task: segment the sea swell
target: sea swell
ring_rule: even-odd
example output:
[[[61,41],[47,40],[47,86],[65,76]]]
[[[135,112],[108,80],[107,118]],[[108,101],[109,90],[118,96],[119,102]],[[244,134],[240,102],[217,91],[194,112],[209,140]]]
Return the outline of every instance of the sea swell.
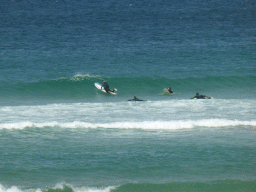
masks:
[[[195,92],[198,92],[224,98],[228,97],[231,98],[255,98],[256,92],[255,94],[256,76],[232,76],[222,77],[211,76],[203,78],[185,78],[178,79],[156,78],[141,77],[135,78],[107,77],[83,75],[75,75],[77,76],[49,80],[45,80],[34,82],[22,82],[11,84],[13,83],[2,82],[0,86],[1,90],[0,95],[2,99],[16,99],[20,100],[33,99],[88,99],[88,98],[92,99],[100,93],[94,86],[95,81],[100,83],[105,79],[111,88],[118,88],[118,96],[130,96],[134,95],[151,96],[162,94],[164,88],[171,87],[176,95],[179,95],[182,99],[184,94],[185,95],[189,94],[191,98]]]

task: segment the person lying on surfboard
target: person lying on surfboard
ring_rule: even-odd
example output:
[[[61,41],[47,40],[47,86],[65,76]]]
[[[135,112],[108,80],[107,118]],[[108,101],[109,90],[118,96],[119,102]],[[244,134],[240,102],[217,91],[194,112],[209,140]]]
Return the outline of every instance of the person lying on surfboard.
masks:
[[[115,93],[114,92],[118,90],[116,89],[110,90],[109,86],[106,82],[105,79],[102,84],[101,89],[104,88],[107,93],[111,92]]]
[[[145,101],[138,98],[135,96],[134,95],[134,99],[130,99],[126,101]]]
[[[211,95],[210,97],[203,95],[199,95],[199,93],[195,93],[197,94],[192,98],[190,99],[213,99],[213,98]]]

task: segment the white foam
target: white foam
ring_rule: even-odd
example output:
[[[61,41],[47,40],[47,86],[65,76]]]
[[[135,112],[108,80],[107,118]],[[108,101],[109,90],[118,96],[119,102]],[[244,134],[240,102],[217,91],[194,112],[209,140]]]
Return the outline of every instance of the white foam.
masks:
[[[40,128],[49,127],[74,128],[101,128],[142,129],[166,129],[170,130],[179,129],[185,129],[197,127],[218,127],[237,126],[242,125],[247,126],[255,126],[255,101],[247,100],[235,100],[203,101],[197,102],[193,100],[187,100],[177,101],[172,100],[168,101],[154,101],[135,103],[137,102],[126,102],[86,103],[64,103],[43,105],[25,106],[6,106],[0,107],[0,129],[23,129],[27,127],[36,127]]]
[[[116,188],[111,186],[110,186],[108,187],[97,188],[95,187],[86,187],[78,188],[74,188],[74,192],[109,192],[114,189]]]
[[[27,127],[35,127],[40,128],[49,127],[72,128],[72,129],[79,128],[88,128],[92,129],[99,128],[104,128],[109,129],[107,128],[124,129],[142,129],[157,130],[161,129],[166,130],[189,129],[197,127],[207,127],[211,128],[222,127],[247,126],[251,126],[256,127],[256,121],[242,121],[236,120],[216,119],[206,119],[202,120],[186,120],[182,121],[180,120],[174,121],[153,121],[131,122],[123,122],[101,123],[90,123],[77,121],[64,123],[58,122],[36,123],[30,122],[10,123],[6,123],[0,124],[0,129],[23,129]]]
[[[9,188],[6,188],[0,184],[0,192],[21,192],[23,191],[18,188],[19,187],[13,186]]]
[[[71,187],[74,192],[109,192],[116,188],[113,186],[103,187],[99,188],[93,187],[80,187],[78,188],[68,184],[62,183],[60,183],[56,185],[53,189],[59,189],[63,190],[65,186]],[[0,183],[0,192],[41,192],[43,191],[39,188],[35,189],[19,189],[18,187],[14,186],[7,188],[3,186]]]
[[[56,81],[61,80],[68,80],[77,81],[81,81],[85,79],[98,78],[100,78],[100,76],[96,75],[96,76],[88,74],[90,73],[84,74],[78,73],[76,74],[72,77],[63,77],[55,80],[58,80]]]
[[[90,73],[84,74],[78,73],[72,77],[71,80],[76,81],[81,80],[82,77],[82,79],[87,78],[100,78],[100,76],[95,76],[88,74]]]
[[[67,186],[71,188],[73,188],[71,189],[75,192],[109,192],[116,187],[112,186],[98,188],[94,187],[73,187],[72,185],[64,183],[59,183],[54,187],[52,188],[55,189],[59,189],[63,190],[65,186]]]

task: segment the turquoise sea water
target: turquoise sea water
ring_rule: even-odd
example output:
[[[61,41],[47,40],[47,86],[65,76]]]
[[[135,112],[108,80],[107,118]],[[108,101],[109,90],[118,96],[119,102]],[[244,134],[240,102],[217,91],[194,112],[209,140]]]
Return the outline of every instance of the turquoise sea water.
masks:
[[[256,144],[256,76],[256,3],[251,0],[237,0],[230,2],[216,1],[154,1],[91,1],[87,0],[65,1],[43,1],[16,0],[0,2],[0,192],[65,192],[184,191],[256,191],[256,154],[255,150]],[[96,89],[93,83],[107,81],[111,89],[118,88],[117,95],[109,95]],[[191,100],[196,92],[215,98],[210,100]],[[173,87],[174,95],[163,95],[163,89]],[[134,96],[146,100],[145,102],[127,102]]]

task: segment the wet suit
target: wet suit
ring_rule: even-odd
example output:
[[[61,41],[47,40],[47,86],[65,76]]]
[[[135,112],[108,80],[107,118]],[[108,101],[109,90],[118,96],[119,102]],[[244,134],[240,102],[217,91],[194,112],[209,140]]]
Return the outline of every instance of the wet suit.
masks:
[[[199,95],[197,92],[196,96],[195,96],[192,98],[190,99],[211,99],[211,97],[208,97],[204,95]]]
[[[194,98],[200,99],[204,99],[208,96],[202,95],[197,95],[199,96],[195,96],[191,99],[196,99]]]
[[[171,95],[173,92],[173,91],[170,86],[168,89],[168,91]]]
[[[109,86],[106,82],[102,84],[102,88],[103,86],[104,88],[107,93],[112,92],[114,92],[114,90],[110,90]]]
[[[142,100],[138,98],[134,97],[134,99],[130,99],[126,101],[144,101],[146,100]]]

